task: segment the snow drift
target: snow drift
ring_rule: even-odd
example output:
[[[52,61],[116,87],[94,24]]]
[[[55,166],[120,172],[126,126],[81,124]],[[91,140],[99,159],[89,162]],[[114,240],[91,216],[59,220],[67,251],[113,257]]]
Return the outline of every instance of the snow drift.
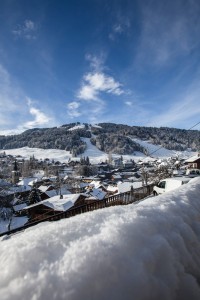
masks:
[[[139,203],[121,207],[113,207],[92,212],[54,223],[43,223],[11,237],[0,242],[0,296],[2,300],[9,299],[21,300],[26,299],[71,299],[76,300],[85,299],[106,299],[138,299],[160,299],[164,300],[181,299],[200,299],[200,198],[200,178],[194,178],[187,184],[176,190],[157,197],[151,197]]]

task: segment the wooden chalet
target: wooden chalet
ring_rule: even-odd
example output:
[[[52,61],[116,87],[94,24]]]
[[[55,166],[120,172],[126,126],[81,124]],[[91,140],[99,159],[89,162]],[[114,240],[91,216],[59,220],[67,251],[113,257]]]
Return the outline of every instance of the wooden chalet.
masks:
[[[29,222],[30,222],[43,219],[68,210],[68,209],[85,204],[85,200],[87,196],[83,194],[69,194],[65,195],[58,195],[53,197],[36,203],[26,207],[24,209],[29,217]]]
[[[185,164],[189,167],[187,168],[194,169],[200,169],[200,153],[196,154],[198,155],[193,156],[185,161]]]

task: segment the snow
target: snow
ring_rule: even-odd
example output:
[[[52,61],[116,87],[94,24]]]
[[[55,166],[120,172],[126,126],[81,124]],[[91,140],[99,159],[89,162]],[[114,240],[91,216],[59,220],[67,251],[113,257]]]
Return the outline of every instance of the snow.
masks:
[[[7,155],[14,155],[12,156],[20,155],[24,158],[28,159],[34,155],[35,158],[44,160],[46,158],[53,160],[53,159],[62,162],[67,162],[72,156],[69,151],[62,150],[56,149],[45,149],[37,148],[21,147],[23,148],[10,149],[6,149],[5,151]]]
[[[131,189],[131,188],[135,189],[140,188],[142,187],[142,183],[141,181],[139,182],[122,182],[118,183],[117,187],[118,189],[118,193],[124,193],[132,190]]]
[[[161,157],[163,158],[179,156],[180,157],[186,158],[190,156],[192,155],[190,154],[194,154],[194,152],[188,151],[181,151],[169,150],[164,148],[160,145],[156,145],[152,144],[148,141],[144,141],[139,139],[134,139],[132,140],[144,147],[152,157],[157,157],[155,158]]]
[[[200,187],[200,178],[194,178],[186,185],[165,195],[147,198],[139,203],[126,206],[119,206],[107,208],[79,215],[72,218],[50,223],[46,222],[30,228],[9,238],[3,238],[0,243],[0,290],[1,300],[50,299],[86,300],[90,299],[101,300],[113,299],[118,300],[124,299],[151,300],[159,299],[168,300],[200,300],[200,287],[198,283],[200,278],[200,203],[199,199]]]
[[[91,125],[92,127],[102,129],[102,127],[96,124]]]
[[[75,158],[71,155],[69,151],[62,150],[56,149],[48,149],[32,148],[26,147],[14,149],[5,149],[7,155],[12,155],[14,156],[21,155],[23,158],[28,159],[34,155],[35,158],[44,160],[46,158],[64,163],[68,162],[70,160],[80,160],[80,157],[89,157],[92,164],[104,162],[108,159],[108,154],[104,152],[99,150],[96,146],[91,143],[89,138],[81,138],[86,143],[87,147],[86,151],[82,154]],[[151,155],[155,158],[161,157],[162,158],[167,158],[176,156],[184,158],[188,158],[195,153],[190,151],[185,151],[181,152],[181,151],[168,150],[163,147]],[[140,152],[135,152],[131,155],[123,155],[123,160],[125,161],[133,159],[135,161],[141,160],[145,162],[151,161],[155,160],[150,156],[146,156]],[[143,141],[138,139],[133,139],[133,140],[147,149],[149,153],[151,153],[161,147],[152,144],[147,141]],[[119,158],[122,156],[117,154],[112,154],[113,159]]]
[[[60,199],[60,195],[57,195],[46,200],[41,201],[31,205],[24,208],[26,210],[32,207],[43,205],[53,209],[53,210],[58,211],[65,211],[69,209],[74,206],[75,203],[80,196],[80,194],[69,194],[65,195],[62,195],[62,199]]]
[[[23,204],[14,205],[13,208],[15,212],[18,212],[27,206],[27,204],[25,203],[21,203]]]
[[[29,191],[27,190],[31,190],[30,183],[31,183],[37,178],[32,178],[32,177],[30,178],[26,177],[28,178],[24,178],[17,183],[17,185],[22,187],[23,189]]]
[[[42,192],[43,192],[43,193],[47,191],[49,189],[54,187],[51,185],[41,185],[37,188]]]
[[[197,155],[195,155],[191,157],[186,160],[187,163],[193,162],[199,159],[200,159],[200,157],[197,153]]]
[[[83,124],[79,124],[81,125],[77,125],[67,130],[70,131],[71,131],[79,129],[85,129],[85,125]]]
[[[20,217],[14,217],[16,216],[12,217],[12,220],[10,225],[10,229],[14,229],[22,226],[26,223],[27,223],[28,219],[26,216]],[[10,220],[9,219],[5,220],[4,221],[1,217],[0,220],[0,233],[8,231],[8,228]]]
[[[12,220],[10,228],[11,230],[22,226],[27,223],[28,219],[26,216],[21,216],[23,217],[12,217]]]
[[[99,200],[103,200],[105,197],[107,193],[99,189],[93,189],[92,191],[88,192],[88,194],[95,198]]]
[[[80,138],[86,143],[87,147],[86,151],[81,156],[89,157],[92,164],[100,162],[105,162],[108,158],[108,154],[100,150],[94,145],[90,142],[90,138]]]

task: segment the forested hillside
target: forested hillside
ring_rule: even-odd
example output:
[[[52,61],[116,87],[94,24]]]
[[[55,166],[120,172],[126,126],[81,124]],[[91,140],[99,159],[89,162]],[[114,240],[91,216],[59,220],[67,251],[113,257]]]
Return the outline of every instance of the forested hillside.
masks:
[[[90,138],[92,143],[99,149],[107,153],[126,154],[130,154],[137,150],[145,153],[145,149],[132,139],[147,140],[154,144],[163,146],[165,148],[172,150],[182,151],[190,148],[194,151],[198,151],[200,148],[200,132],[197,130],[184,130],[180,129],[163,127],[159,128],[151,127],[130,126],[121,124],[107,123],[101,123],[94,126],[87,124],[79,126],[79,123],[69,123],[71,124],[66,124],[60,127],[46,128],[37,128],[28,130],[18,135],[4,136],[0,136],[0,149],[13,149],[27,146],[31,148],[58,149],[69,151],[75,156],[82,153],[86,150],[86,144],[82,138]]]

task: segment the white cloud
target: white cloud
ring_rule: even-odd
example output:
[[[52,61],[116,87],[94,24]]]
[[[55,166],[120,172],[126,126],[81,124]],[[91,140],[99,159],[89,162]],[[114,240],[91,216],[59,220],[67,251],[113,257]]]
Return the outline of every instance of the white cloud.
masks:
[[[117,36],[124,34],[126,34],[129,30],[131,23],[130,25],[130,21],[129,17],[125,16],[118,15],[117,18],[117,20],[112,27],[111,32],[109,34],[109,39],[113,41],[115,40]]]
[[[105,113],[107,104],[102,98],[105,94],[109,95],[109,94],[118,96],[124,94],[125,92],[122,88],[122,84],[117,81],[111,76],[107,75],[104,70],[108,68],[104,64],[105,59],[105,55],[101,53],[100,57],[91,54],[87,54],[86,59],[90,64],[91,72],[86,73],[83,77],[81,86],[76,95],[77,101],[70,102],[67,106],[67,112],[69,116],[73,118],[81,116],[86,118],[92,123],[99,121],[101,118],[103,113]]]
[[[125,101],[125,104],[128,106],[132,106],[134,104],[130,101]]]
[[[113,31],[117,33],[122,33],[123,31],[122,25],[120,24],[115,24],[113,27]]]
[[[80,103],[79,103],[75,101],[71,102],[67,104],[67,112],[70,117],[73,118],[81,116],[81,112],[78,111],[79,107],[80,107]]]
[[[84,80],[81,88],[78,93],[78,98],[84,100],[97,100],[100,93],[101,92],[108,93],[116,95],[120,95],[124,93],[124,92],[121,88],[122,85],[119,82],[115,81],[113,77],[105,75],[104,73],[99,73],[95,72],[93,73],[89,73],[84,76]]]
[[[13,35],[17,38],[21,38],[25,39],[30,40],[36,39],[36,37],[38,26],[31,20],[25,20],[22,24],[18,24],[14,30],[12,30]]]
[[[40,126],[46,124],[50,121],[50,118],[38,109],[33,107],[31,107],[30,110],[30,114],[34,116],[36,118],[32,121],[27,121],[29,122],[25,123],[24,127],[32,128],[35,127]]]
[[[80,99],[87,100],[97,100],[97,95],[98,93],[92,86],[88,85],[83,85],[79,92],[77,97]]]
[[[29,128],[40,127],[47,124],[51,122],[52,126],[52,119],[47,114],[43,112],[39,109],[34,106],[34,101],[27,97],[6,69],[0,63],[0,134],[4,134],[19,133]],[[29,121],[31,115],[33,118],[33,120]]]
[[[25,20],[24,25],[25,30],[24,28],[25,31],[30,31],[35,30],[35,26],[36,27],[33,21],[29,20]]]
[[[27,103],[29,108],[29,112],[34,118],[34,120],[25,122],[24,124],[20,126],[20,128],[29,129],[36,127],[41,127],[43,125],[48,124],[51,120],[52,119],[45,114],[45,113],[38,109],[33,106],[33,101],[29,98],[27,98]]]
[[[90,65],[91,68],[96,72],[102,72],[105,68],[105,66],[104,65],[106,56],[105,53],[101,52],[99,56],[88,54],[86,54],[86,60],[89,61]]]

